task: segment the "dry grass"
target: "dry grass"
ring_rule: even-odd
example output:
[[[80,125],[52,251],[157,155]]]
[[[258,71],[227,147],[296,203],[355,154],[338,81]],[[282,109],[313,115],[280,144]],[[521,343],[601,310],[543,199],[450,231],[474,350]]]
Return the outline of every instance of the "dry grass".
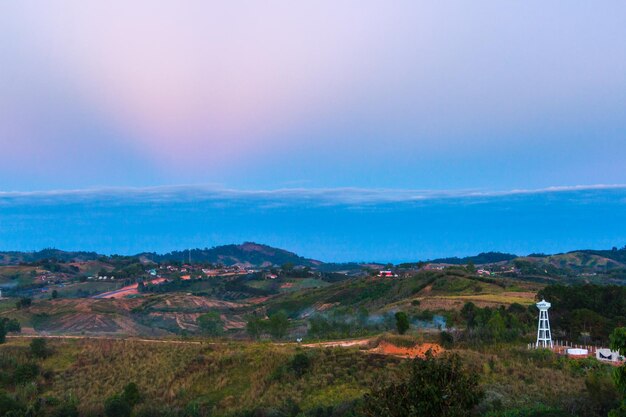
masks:
[[[420,297],[416,298],[420,301],[420,308],[436,311],[443,310],[460,310],[466,302],[472,302],[480,307],[487,307],[508,306],[514,303],[518,303],[524,305],[529,305],[534,303],[535,293],[523,292],[503,292],[496,294],[483,294],[461,295],[439,296]]]

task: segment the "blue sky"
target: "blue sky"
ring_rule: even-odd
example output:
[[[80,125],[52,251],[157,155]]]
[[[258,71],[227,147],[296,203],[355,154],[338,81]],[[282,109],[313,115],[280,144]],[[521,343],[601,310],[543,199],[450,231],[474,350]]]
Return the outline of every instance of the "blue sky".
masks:
[[[27,1],[0,3],[0,146],[4,157],[0,169],[0,189],[21,191],[119,186],[135,187],[186,184],[209,184],[229,188],[337,187],[501,190],[565,185],[626,183],[626,58],[626,5],[623,1],[583,2],[420,1],[270,2],[137,1],[130,3],[119,0],[94,4],[76,0],[46,3]]]
[[[144,0],[96,2],[68,0],[47,3],[26,0],[0,3],[0,235],[5,248],[37,249],[44,246],[124,252],[138,251],[141,247],[165,250],[250,240],[280,245],[320,258],[400,260],[494,249],[517,251],[552,250],[619,244],[623,235],[618,211],[623,210],[619,189],[599,186],[626,183],[626,3],[617,0],[598,3],[571,2],[433,1],[398,0],[391,3],[371,0],[300,2],[273,0],[264,3]],[[489,199],[486,204],[456,204],[449,198],[418,204],[406,196],[464,196]],[[223,203],[244,198],[251,209],[224,210],[204,205],[207,189]],[[151,220],[155,228],[123,227],[127,214]],[[355,195],[372,200],[353,219]],[[543,228],[538,231],[519,221],[530,213]],[[331,195],[343,204],[307,207]],[[573,188],[518,194],[511,190],[544,190],[552,186]],[[395,236],[401,226],[407,230],[401,239],[372,237]],[[559,227],[558,218],[570,216],[567,229]],[[273,193],[269,209],[263,189]],[[146,194],[159,196],[158,202],[145,200]],[[115,188],[116,204],[106,202]],[[70,205],[66,201],[68,194],[78,199]],[[589,226],[606,213],[598,227]],[[285,192],[298,196],[297,205]],[[88,202],[96,194],[101,203]]]
[[[626,245],[626,187],[571,187],[486,193],[473,190],[434,192],[416,190],[356,189],[296,189],[246,192],[205,187],[161,187],[149,189],[114,189],[90,191],[0,194],[0,250],[29,250],[50,247],[106,253],[133,254],[145,251],[167,252],[172,250],[253,241],[288,249],[305,256],[325,261],[364,261],[393,262],[425,260],[444,256],[465,255],[494,250],[524,255],[533,252],[555,253],[584,248],[599,249]]]

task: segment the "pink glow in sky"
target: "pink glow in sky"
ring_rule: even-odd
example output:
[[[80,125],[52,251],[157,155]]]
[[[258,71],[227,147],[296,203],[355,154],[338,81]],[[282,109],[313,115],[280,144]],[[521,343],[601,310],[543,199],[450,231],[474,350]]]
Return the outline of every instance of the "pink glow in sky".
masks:
[[[6,158],[0,170],[0,187],[27,189],[100,185],[153,185],[165,183],[219,182],[234,186],[284,185],[293,181],[315,185],[400,186],[414,187],[527,186],[579,183],[626,183],[626,173],[618,167],[626,156],[626,3],[611,0],[603,4],[575,5],[565,1],[509,3],[497,1],[474,2],[370,1],[321,2],[281,1],[255,2],[156,1],[152,0],[92,2],[76,0],[41,2],[25,0],[0,3],[0,145]],[[591,165],[573,173],[584,160]]]

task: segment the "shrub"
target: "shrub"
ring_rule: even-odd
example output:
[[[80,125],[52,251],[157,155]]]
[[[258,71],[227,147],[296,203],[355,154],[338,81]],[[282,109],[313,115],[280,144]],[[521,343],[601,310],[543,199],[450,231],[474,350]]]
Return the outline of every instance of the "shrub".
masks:
[[[283,311],[279,311],[269,317],[268,328],[271,336],[278,339],[283,338],[286,334],[289,326],[288,315]]]
[[[106,417],[130,417],[132,409],[129,403],[125,399],[117,395],[106,399],[104,408]]]
[[[132,407],[138,404],[142,399],[138,386],[132,382],[125,386],[123,391],[122,398]]]
[[[33,380],[39,375],[39,367],[35,364],[31,363],[22,364],[17,366],[14,371],[13,380],[16,385],[24,384]]]
[[[374,389],[371,394],[366,395],[363,410],[363,415],[371,417],[456,417],[469,416],[484,396],[478,385],[478,375],[472,372],[465,371],[462,367],[460,359],[457,355],[436,359],[429,354],[425,359],[416,358],[413,362],[410,376],[407,380],[381,389]]]
[[[30,350],[32,355],[38,358],[46,358],[50,353],[49,349],[48,349],[46,340],[43,338],[34,338],[30,344]]]
[[[72,403],[62,403],[54,409],[51,413],[51,417],[78,417],[79,415],[76,405]]]
[[[4,392],[0,392],[0,415],[4,416],[10,413],[18,414],[23,408],[21,404],[11,397]]]
[[[453,347],[454,341],[453,335],[445,331],[442,331],[439,336],[439,340],[442,347],[449,349]]]
[[[219,313],[214,312],[210,312],[202,315],[198,317],[197,322],[202,332],[207,335],[212,336],[218,336],[223,334],[223,322],[220,317]]]
[[[302,353],[297,353],[293,358],[291,362],[291,368],[297,376],[302,376],[309,368],[311,363],[310,359],[306,354]]]
[[[22,298],[16,302],[16,308],[18,309],[27,308],[31,306],[32,304],[32,299],[30,298]]]
[[[396,322],[396,326],[398,331],[398,333],[402,335],[406,333],[410,326],[409,319],[406,313],[402,312],[397,312],[395,315]]]

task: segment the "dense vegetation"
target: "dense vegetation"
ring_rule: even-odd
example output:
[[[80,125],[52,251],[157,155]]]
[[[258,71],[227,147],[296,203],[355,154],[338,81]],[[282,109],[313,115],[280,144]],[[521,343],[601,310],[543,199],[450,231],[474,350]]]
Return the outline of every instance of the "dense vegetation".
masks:
[[[459,357],[455,355],[436,360],[428,353],[425,359],[417,358],[413,362],[411,372],[407,380],[375,390],[365,397],[365,403],[363,409],[364,415],[370,417],[458,417],[469,416],[482,399],[484,394],[479,385],[478,375],[474,372],[468,372],[464,370]]]
[[[165,254],[145,253],[138,255],[156,262],[163,262],[176,261],[185,263],[190,261],[205,263],[221,264],[229,266],[236,264],[247,264],[259,266],[264,264],[277,265],[281,265],[289,263],[297,265],[308,266],[312,266],[320,263],[299,256],[291,252],[252,242],[246,242],[240,245],[226,245],[210,248],[198,249],[194,249],[183,251],[175,251]]]
[[[465,304],[460,313],[465,322],[465,331],[460,333],[460,338],[473,344],[482,344],[517,341],[524,336],[530,331],[534,330],[536,313],[536,308],[533,306],[525,307],[519,304],[512,304],[507,308],[503,307],[495,308],[486,307],[482,308],[476,307],[473,303],[469,302]]]
[[[589,342],[607,342],[609,335],[615,327],[626,326],[626,287],[618,286],[607,286],[589,285],[573,286],[553,285],[545,288],[539,292],[538,297],[548,299],[552,304],[550,311],[550,318],[557,337],[567,338],[572,341]]]

